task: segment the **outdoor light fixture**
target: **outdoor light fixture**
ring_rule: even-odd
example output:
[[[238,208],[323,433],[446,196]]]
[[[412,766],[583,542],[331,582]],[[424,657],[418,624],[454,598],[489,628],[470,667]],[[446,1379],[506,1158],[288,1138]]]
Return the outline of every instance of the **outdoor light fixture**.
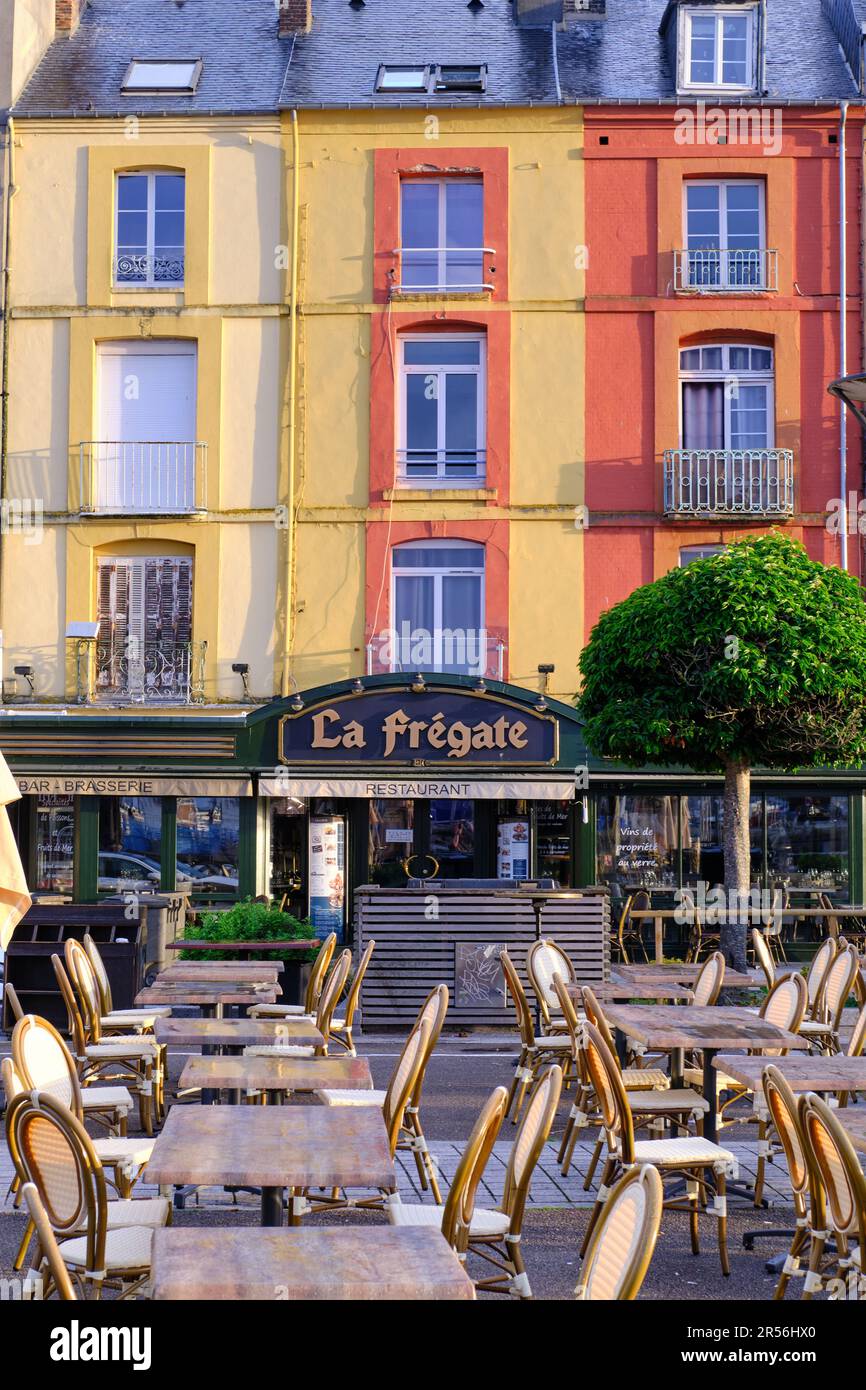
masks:
[[[296,712],[300,712],[304,707],[303,701],[300,695],[296,694],[290,702],[290,708]]]
[[[845,376],[832,382],[828,387],[829,393],[835,396],[851,409],[862,426],[866,429],[866,374]]]
[[[427,687],[422,673],[417,673],[413,680],[411,687],[412,692],[418,694],[425,693]]]
[[[249,675],[249,663],[238,662],[231,665],[232,672],[241,676],[243,688],[244,698],[249,700],[249,685],[248,681]]]
[[[544,682],[543,687],[544,694],[549,693],[550,685],[550,676],[555,672],[555,665],[552,663],[538,664],[537,670],[542,677]]]
[[[351,690],[355,694],[361,694],[364,689],[363,683],[361,679],[356,677],[352,682]]]
[[[15,676],[21,676],[27,680],[32,694],[34,691],[34,667],[27,665],[22,665],[13,667]]]
[[[547,702],[544,695],[540,695],[536,701],[534,707],[538,712],[542,712],[547,709]]]
[[[485,680],[480,677],[475,682],[474,687],[474,691],[479,694],[484,694],[487,688]]]

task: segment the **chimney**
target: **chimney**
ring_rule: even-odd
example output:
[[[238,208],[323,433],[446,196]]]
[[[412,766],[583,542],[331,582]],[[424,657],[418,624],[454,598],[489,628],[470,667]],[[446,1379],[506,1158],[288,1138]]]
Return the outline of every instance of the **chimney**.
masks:
[[[59,35],[71,36],[77,30],[81,14],[87,0],[55,0],[55,31]]]
[[[278,30],[279,37],[286,37],[310,32],[312,25],[312,0],[278,0],[279,25]]]

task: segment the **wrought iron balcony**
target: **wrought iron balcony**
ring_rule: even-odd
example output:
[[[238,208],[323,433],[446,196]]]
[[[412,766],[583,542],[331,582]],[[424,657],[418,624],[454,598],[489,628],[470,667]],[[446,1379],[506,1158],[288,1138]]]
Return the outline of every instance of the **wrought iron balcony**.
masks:
[[[405,621],[398,629],[384,631],[367,644],[367,674],[443,672],[472,675],[497,680],[504,679],[505,642],[500,638],[492,637],[483,629],[446,629],[437,633],[414,627]]]
[[[186,514],[206,511],[206,444],[187,441],[85,441],[80,443],[81,512],[97,514]]]
[[[674,281],[675,291],[710,295],[727,293],[736,294],[778,291],[778,257],[776,251],[767,249],[743,250],[704,248],[674,251],[675,270]]]
[[[393,277],[395,282],[392,287],[393,292],[407,294],[437,294],[444,295],[491,292],[495,287],[486,277],[486,257],[495,256],[495,250],[487,247],[470,248],[440,247],[404,247],[394,249],[393,255],[398,258]]]
[[[793,514],[794,505],[793,452],[785,449],[752,450],[667,450],[664,455],[664,510],[667,515],[705,516],[728,515],[776,516]]]
[[[203,703],[207,642],[148,642],[137,644],[128,637],[125,644],[80,641],[76,647],[77,681],[77,698],[80,703],[161,705]]]
[[[484,485],[486,470],[486,450],[435,450],[411,449],[397,451],[398,478],[401,483],[423,487],[476,486]]]
[[[115,286],[147,288],[183,288],[184,282],[185,261],[184,248],[168,248],[160,254],[152,255],[121,251],[116,254],[113,261],[113,282]]]

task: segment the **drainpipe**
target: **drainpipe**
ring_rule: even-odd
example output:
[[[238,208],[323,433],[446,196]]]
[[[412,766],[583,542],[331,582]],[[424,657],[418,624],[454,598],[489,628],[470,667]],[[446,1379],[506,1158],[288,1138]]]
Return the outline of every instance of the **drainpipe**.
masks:
[[[9,396],[8,386],[11,307],[10,302],[12,217],[12,199],[17,190],[14,183],[14,120],[10,117],[7,124],[6,190],[4,204],[2,319],[3,342],[0,369],[0,506],[6,498],[8,465]],[[0,629],[2,629],[2,606],[5,595],[5,586],[3,580],[3,561],[4,557],[3,528],[0,524]]]
[[[840,106],[839,151],[839,200],[840,222],[839,245],[840,267],[840,376],[844,378],[847,374],[847,228],[846,154],[848,103],[843,101]],[[847,486],[847,408],[842,401],[840,420],[840,446],[839,483],[841,504],[840,567],[848,571],[848,509]]]
[[[296,413],[298,258],[299,207],[299,134],[297,110],[291,111],[293,163],[292,224],[290,274],[290,317],[289,392],[288,447],[287,522],[285,568],[286,620],[281,685],[281,696],[288,696],[291,684],[291,665],[294,630],[295,500]]]
[[[552,54],[552,59],[553,71],[555,82],[557,101],[561,106],[562,103],[562,93],[560,81],[557,40],[557,28],[555,20],[551,26]]]

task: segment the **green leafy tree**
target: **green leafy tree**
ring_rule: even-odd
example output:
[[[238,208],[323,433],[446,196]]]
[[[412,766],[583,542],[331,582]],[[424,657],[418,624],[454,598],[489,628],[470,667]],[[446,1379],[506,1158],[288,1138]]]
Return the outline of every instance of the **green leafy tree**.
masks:
[[[727,902],[745,904],[750,886],[749,798],[752,767],[781,771],[858,764],[866,754],[866,606],[859,581],[841,570],[811,560],[801,543],[777,533],[737,541],[721,554],[675,570],[636,591],[600,617],[581,659],[582,691],[576,703],[585,720],[586,741],[593,753],[632,765],[686,765],[698,771],[724,774],[724,859]],[[722,925],[722,948],[731,966],[744,968],[747,921],[744,911]]]

